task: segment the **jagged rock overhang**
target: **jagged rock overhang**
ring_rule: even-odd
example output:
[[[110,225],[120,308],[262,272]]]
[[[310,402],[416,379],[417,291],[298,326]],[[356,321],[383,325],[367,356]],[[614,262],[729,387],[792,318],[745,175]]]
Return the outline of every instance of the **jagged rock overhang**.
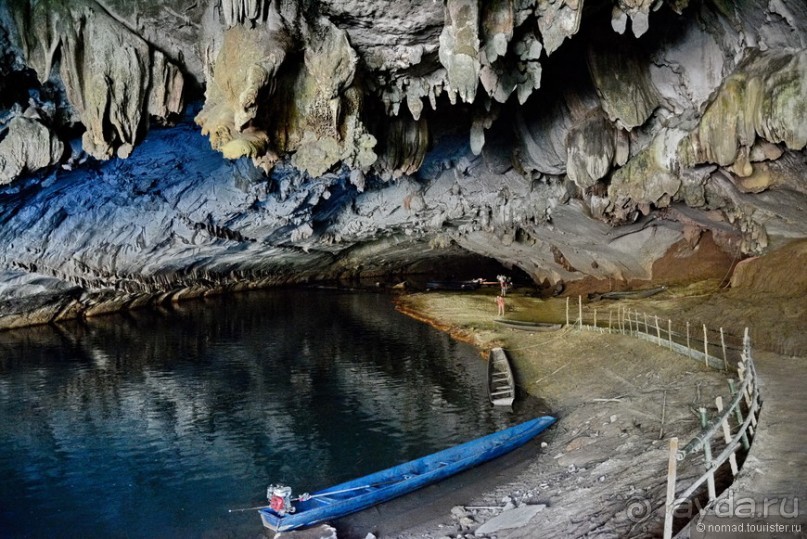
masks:
[[[26,58],[41,74],[54,64],[50,46],[67,47],[54,73],[87,130],[85,149],[101,157],[128,154],[144,137],[147,118],[175,119],[188,80],[207,80],[208,98],[198,120],[224,155],[249,157],[271,177],[243,162],[216,165],[210,153],[198,158],[207,165],[195,171],[185,163],[198,149],[175,151],[176,162],[159,160],[165,176],[152,185],[138,172],[137,190],[103,172],[99,177],[122,189],[117,197],[100,197],[82,211],[105,219],[70,228],[70,207],[65,218],[30,200],[43,213],[20,229],[6,228],[8,256],[26,267],[57,267],[80,279],[83,271],[133,273],[144,276],[214,268],[228,271],[260,265],[286,276],[282,261],[298,261],[288,273],[301,279],[329,274],[328,265],[383,244],[415,258],[428,255],[428,246],[453,244],[527,272],[535,281],[583,278],[653,279],[655,262],[686,243],[693,252],[706,232],[734,258],[807,234],[799,209],[805,206],[803,114],[806,9],[800,3],[783,0],[772,5],[750,3],[741,11],[726,10],[722,3],[671,2],[651,14],[651,3],[454,2],[421,5],[416,12],[405,2],[388,2],[380,10],[367,3],[320,2],[320,10],[303,13],[296,2],[187,3],[164,11],[159,2],[141,12],[128,3],[104,5],[54,2],[60,9],[28,12],[22,21],[48,20],[28,37]],[[16,173],[63,160],[46,115],[26,108],[0,144],[13,156],[23,156]],[[85,96],[94,67],[69,52],[79,43],[101,60],[105,81]],[[184,204],[213,196],[189,221],[173,215],[172,205]],[[134,99],[122,100],[117,77],[133,77]],[[736,118],[732,139],[717,128],[722,118]],[[178,18],[183,20],[174,33],[156,31]],[[51,23],[55,13],[82,31]],[[162,198],[160,185],[183,196]],[[128,53],[147,50],[147,62]],[[220,184],[203,181],[195,174],[217,178]],[[398,236],[409,239],[401,245],[387,239]],[[756,98],[782,94],[783,101]],[[70,167],[85,159],[73,153]],[[66,190],[81,199],[76,186]],[[116,164],[123,171],[136,165]]]

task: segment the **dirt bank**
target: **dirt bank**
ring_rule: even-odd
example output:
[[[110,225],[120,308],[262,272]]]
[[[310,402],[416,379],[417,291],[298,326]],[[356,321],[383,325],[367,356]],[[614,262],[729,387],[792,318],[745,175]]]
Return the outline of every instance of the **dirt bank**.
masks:
[[[514,475],[510,482],[464,502],[465,506],[498,508],[468,510],[466,515],[447,515],[440,526],[415,527],[399,536],[408,538],[457,537],[473,531],[477,526],[501,512],[505,503],[547,505],[527,526],[496,533],[499,538],[533,538],[540,529],[540,537],[579,537],[593,535],[609,537],[652,537],[660,535],[663,525],[663,505],[667,455],[665,442],[671,435],[689,439],[700,429],[692,408],[712,406],[714,396],[727,394],[726,376],[673,352],[632,338],[567,329],[534,333],[505,328],[494,322],[496,310],[491,291],[469,294],[416,294],[400,297],[399,308],[485,350],[500,344],[508,350],[515,365],[518,384],[527,392],[546,399],[560,423],[542,438],[548,444],[526,469]],[[565,299],[544,301],[515,293],[508,297],[508,317],[541,321],[565,320]],[[683,475],[697,475],[698,469],[683,469]]]
[[[657,537],[662,531],[667,439],[673,435],[687,441],[700,429],[693,410],[703,405],[713,412],[715,395],[727,396],[726,375],[673,352],[633,338],[567,329],[542,334],[508,329],[496,323],[495,288],[470,294],[412,294],[399,298],[399,309],[479,347],[483,353],[493,346],[504,346],[512,357],[521,388],[545,399],[561,421],[541,439],[547,443],[524,468],[514,472],[510,480],[477,496],[458,502],[467,507],[487,507],[496,509],[469,509],[446,515],[441,522],[415,526],[397,536],[404,538],[468,537],[479,525],[497,515],[507,503],[546,505],[528,525],[498,532],[498,539],[546,537]],[[731,289],[722,287],[724,279],[677,285],[649,298],[591,302],[583,295],[584,309],[607,313],[626,309],[698,327],[703,323],[737,337],[748,326],[754,351],[770,362],[790,365],[807,349],[804,258],[806,242],[796,242],[772,256],[745,261],[736,272]],[[507,318],[546,322],[566,322],[566,298],[539,300],[518,289],[507,297]],[[686,478],[700,474],[701,462],[695,461],[679,472]],[[576,296],[572,301],[572,318],[576,317]],[[606,292],[592,289],[579,292]]]

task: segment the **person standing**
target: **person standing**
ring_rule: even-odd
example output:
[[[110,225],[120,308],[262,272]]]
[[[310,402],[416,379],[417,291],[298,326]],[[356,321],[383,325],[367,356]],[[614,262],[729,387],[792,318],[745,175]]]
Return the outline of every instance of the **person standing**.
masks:
[[[503,296],[499,294],[496,298],[496,301],[498,309],[498,316],[504,316],[505,312],[505,300]]]
[[[497,278],[500,284],[501,290],[501,296],[505,296],[509,283],[509,278],[505,275],[498,275]]]

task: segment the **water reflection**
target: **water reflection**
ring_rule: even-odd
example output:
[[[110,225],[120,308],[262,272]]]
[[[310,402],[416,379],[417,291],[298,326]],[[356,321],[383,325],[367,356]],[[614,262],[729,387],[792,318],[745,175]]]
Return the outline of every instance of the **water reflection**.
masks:
[[[281,480],[306,491],[368,473],[487,433],[542,412],[530,407],[514,415],[489,407],[484,388],[485,365],[476,351],[392,310],[388,296],[297,290],[261,292],[183,304],[168,312],[135,312],[78,323],[0,333],[0,531],[13,537],[73,536],[186,537],[219,536],[254,537],[261,527],[254,513],[228,514],[227,508],[260,504],[266,483]]]

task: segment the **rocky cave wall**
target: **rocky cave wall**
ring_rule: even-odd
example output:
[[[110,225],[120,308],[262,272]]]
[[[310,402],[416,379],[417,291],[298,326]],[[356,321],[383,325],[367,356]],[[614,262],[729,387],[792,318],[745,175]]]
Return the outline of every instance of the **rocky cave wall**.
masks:
[[[683,268],[706,236],[724,251],[727,263],[806,236],[807,88],[807,6],[801,0],[706,1],[450,0],[443,2],[347,0],[98,1],[16,0],[0,5],[0,185],[0,262],[6,296],[65,289],[128,294],[240,271],[276,282],[406,270],[418,261],[469,251],[523,270],[536,281],[570,281],[587,278],[624,280],[653,279],[653,266],[674,249]]]

